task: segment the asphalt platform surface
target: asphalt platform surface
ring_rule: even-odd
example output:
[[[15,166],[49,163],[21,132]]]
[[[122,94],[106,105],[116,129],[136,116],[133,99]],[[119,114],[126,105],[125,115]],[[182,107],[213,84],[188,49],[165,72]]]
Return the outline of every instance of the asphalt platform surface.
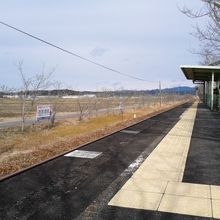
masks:
[[[201,184],[220,185],[220,112],[213,112],[206,108],[204,104],[198,104],[197,114],[194,126],[189,153],[187,159],[186,166],[184,174],[183,182],[197,183]]]
[[[125,132],[119,132],[80,148],[80,150],[100,152],[103,153],[93,159],[62,156],[10,178],[4,180],[0,182],[0,219],[99,219],[147,219],[152,220],[166,219],[170,220],[175,219],[212,219],[153,211],[123,208],[108,206],[110,200],[125,183],[163,138],[177,122],[182,114],[191,104],[189,103],[153,117],[131,127],[126,129]],[[201,104],[199,104],[192,140],[183,180],[185,182],[196,183],[200,183],[220,185],[220,140],[220,113],[210,111]]]

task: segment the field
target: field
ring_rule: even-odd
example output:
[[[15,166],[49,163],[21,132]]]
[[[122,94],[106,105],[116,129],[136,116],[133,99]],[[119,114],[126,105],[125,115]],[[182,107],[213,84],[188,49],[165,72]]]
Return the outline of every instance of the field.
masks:
[[[85,117],[83,121],[80,121],[76,118],[62,120],[55,123],[54,127],[50,128],[47,123],[33,126],[26,126],[25,132],[21,132],[20,127],[13,128],[1,129],[0,136],[0,177],[17,171],[35,164],[76,147],[87,142],[92,141],[114,131],[122,128],[144,118],[157,111],[168,108],[184,101],[180,99],[164,102],[162,106],[157,102],[153,98],[144,103],[137,103],[136,98],[131,98],[126,100],[126,104],[123,113],[111,111],[105,114],[99,115],[94,114],[89,117]],[[1,111],[3,120],[4,113],[11,112],[12,115],[7,115],[7,118],[14,117],[19,113],[19,102],[16,100],[4,100],[1,103]],[[76,100],[64,100],[59,100],[59,111],[67,111],[70,106],[75,107],[78,105]],[[108,108],[108,100],[99,100],[99,108]],[[89,101],[84,99],[83,105],[92,107],[94,103],[90,99]],[[120,103],[115,99],[110,102],[111,104],[111,108],[116,106]],[[40,103],[48,104],[48,100],[44,100]],[[133,118],[135,113],[137,118]],[[133,108],[128,107],[133,105]],[[77,108],[73,109],[77,111]]]
[[[141,108],[139,107],[150,106],[155,105],[159,103],[159,96],[144,95],[146,96],[128,97],[112,97],[108,96],[104,97],[83,98],[75,99],[66,99],[53,97],[49,98],[43,98],[37,99],[33,105],[31,100],[26,100],[26,111],[29,116],[34,116],[36,111],[37,105],[49,105],[47,104],[53,105],[56,110],[56,112],[60,113],[69,112],[79,112],[81,107],[85,111],[96,111],[100,109],[106,109],[110,111],[112,108],[119,107],[119,105],[123,105],[124,108],[132,107]],[[17,118],[21,116],[21,102],[19,98],[15,99],[16,98],[0,98],[0,122],[6,119],[13,118]],[[163,103],[171,103],[178,100],[183,99],[183,97],[173,94],[166,95],[164,94],[162,98]]]

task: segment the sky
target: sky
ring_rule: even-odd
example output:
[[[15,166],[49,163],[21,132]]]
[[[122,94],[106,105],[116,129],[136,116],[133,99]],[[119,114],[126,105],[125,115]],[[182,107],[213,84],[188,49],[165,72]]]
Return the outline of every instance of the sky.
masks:
[[[21,87],[21,78],[16,65],[19,61],[23,60],[23,70],[27,78],[40,72],[44,64],[46,73],[56,68],[51,80],[60,81],[64,87],[79,90],[90,90],[99,91],[106,89],[116,90],[121,89],[152,89],[157,88],[160,80],[163,88],[177,86],[194,86],[191,82],[186,80],[180,69],[180,65],[195,65],[199,63],[199,57],[189,51],[198,48],[198,40],[191,36],[195,22],[181,13],[178,8],[186,5],[190,8],[200,8],[201,1],[181,0],[166,1],[162,0],[113,0],[109,1],[105,0],[66,0],[60,1],[56,0],[50,1],[40,0],[36,1],[22,0],[17,1],[11,0],[1,1],[0,14],[0,20],[36,36],[93,61],[127,74],[146,80],[139,81],[107,70],[86,62],[19,33],[0,24],[0,86],[5,85],[9,87]]]

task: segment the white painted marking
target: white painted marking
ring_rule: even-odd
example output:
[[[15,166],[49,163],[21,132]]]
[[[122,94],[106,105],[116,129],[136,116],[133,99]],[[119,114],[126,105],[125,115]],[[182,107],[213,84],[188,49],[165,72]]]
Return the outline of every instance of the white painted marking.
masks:
[[[74,151],[69,153],[63,156],[69,157],[84,158],[92,159],[102,154],[102,152],[88,151],[80,150],[76,150]]]
[[[119,132],[131,134],[136,134],[140,133],[140,131],[126,130],[122,130]]]
[[[140,165],[141,164],[143,163],[144,159],[142,155],[142,153],[134,162],[130,164],[128,168],[124,170],[124,172],[120,175],[123,176],[127,176],[129,174],[133,174]]]

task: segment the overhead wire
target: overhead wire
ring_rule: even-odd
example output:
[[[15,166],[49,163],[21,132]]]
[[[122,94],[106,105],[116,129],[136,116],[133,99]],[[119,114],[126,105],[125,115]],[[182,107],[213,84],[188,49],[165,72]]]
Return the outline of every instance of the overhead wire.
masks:
[[[55,43],[50,43],[50,42],[36,36],[20,29],[2,21],[0,21],[0,25],[1,24],[9,28],[21,33],[39,41],[55,48],[69,54],[78,58],[85,61],[95,65],[113,72],[124,76],[127,77],[137,80],[142,81],[149,82],[151,81],[147,80],[137,77],[133,75],[129,74],[116,70],[115,69],[94,61],[84,57],[76,53],[72,52],[69,50],[63,48],[54,44]]]

